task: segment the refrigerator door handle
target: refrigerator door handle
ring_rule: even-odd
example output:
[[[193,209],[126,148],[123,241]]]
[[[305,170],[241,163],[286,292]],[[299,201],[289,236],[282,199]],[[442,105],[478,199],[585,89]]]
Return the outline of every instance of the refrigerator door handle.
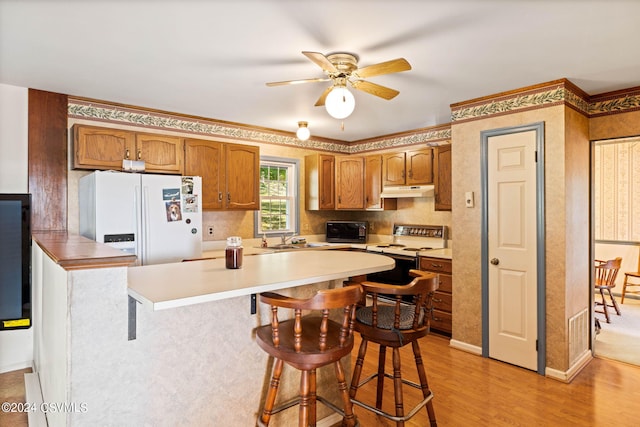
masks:
[[[140,198],[141,198],[141,190],[139,186],[135,186],[133,194],[134,204],[135,232],[136,233],[134,237],[135,241],[136,254],[138,258],[136,261],[136,265],[143,265],[144,250],[143,243],[141,239],[142,235],[142,220],[142,206]]]
[[[142,261],[143,265],[148,264],[149,241],[149,218],[150,214],[149,211],[150,205],[149,207],[148,187],[143,185],[142,192],[143,201],[142,206],[142,234],[143,256]]]

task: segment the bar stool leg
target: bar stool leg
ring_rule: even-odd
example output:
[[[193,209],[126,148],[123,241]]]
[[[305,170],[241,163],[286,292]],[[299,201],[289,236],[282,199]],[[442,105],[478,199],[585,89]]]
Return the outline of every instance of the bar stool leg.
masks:
[[[335,372],[338,383],[339,391],[343,401],[344,415],[342,426],[347,427],[351,427],[355,426],[356,422],[355,416],[353,412],[353,406],[350,399],[346,382],[345,373],[342,364],[339,359],[335,364]]]
[[[268,426],[272,413],[280,381],[280,379],[283,369],[284,361],[276,358],[274,364],[273,372],[269,390],[265,401],[265,405],[263,409],[263,413],[261,419],[265,426]]]
[[[404,408],[403,403],[402,384],[401,367],[400,354],[400,350],[398,347],[394,347],[393,350],[392,355],[394,378],[394,391],[395,399],[396,417],[404,417]],[[404,421],[398,421],[397,424],[398,427],[404,427]]]
[[[362,339],[359,349],[357,358],[353,373],[351,385],[349,393],[349,398],[355,398],[359,383],[362,372],[363,364],[367,349],[368,340]]]
[[[382,409],[382,403],[384,386],[385,370],[386,350],[386,346],[380,345],[378,367],[377,384],[376,407],[378,409]]]
[[[421,351],[417,340],[412,342],[413,351],[416,364],[417,371],[419,376],[423,397],[428,397],[432,393],[429,387],[428,383],[425,369],[423,361],[421,355]],[[434,408],[432,401],[429,401],[426,406],[431,427],[436,427],[437,425]]]
[[[309,377],[310,381],[309,407],[309,427],[315,427],[317,422],[316,407],[316,379],[317,381],[316,368],[310,371]]]
[[[301,372],[300,395],[299,418],[299,427],[308,427],[309,423],[309,415],[310,393],[310,371],[305,370]]]

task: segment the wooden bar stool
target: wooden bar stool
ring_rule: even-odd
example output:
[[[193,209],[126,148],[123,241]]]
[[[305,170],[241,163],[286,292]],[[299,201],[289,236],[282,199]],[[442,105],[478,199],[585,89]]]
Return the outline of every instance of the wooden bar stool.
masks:
[[[299,405],[299,427],[316,426],[316,401],[320,401],[343,416],[343,426],[356,426],[356,419],[353,412],[341,359],[351,353],[353,346],[353,331],[356,305],[362,298],[362,289],[359,285],[318,291],[314,297],[304,300],[287,297],[272,293],[264,293],[260,295],[261,302],[271,305],[272,319],[271,324],[257,328],[256,341],[261,348],[275,359],[272,377],[262,413],[257,424],[267,427],[272,415],[295,405]],[[333,363],[343,404],[342,410],[316,393],[316,369]],[[284,362],[301,371],[300,396],[275,408],[274,406]],[[293,309],[294,319],[279,321],[278,314],[278,307]],[[330,309],[341,309],[341,323],[329,319]],[[302,310],[312,310],[311,314],[302,316]],[[321,316],[313,315],[313,311],[320,312]]]
[[[407,285],[391,285],[366,281],[360,283],[367,297],[367,305],[371,301],[371,305],[360,307],[356,314],[355,330],[361,334],[362,338],[353,375],[350,391],[351,402],[393,421],[399,426],[404,426],[405,422],[414,416],[422,407],[426,406],[431,427],[437,425],[432,399],[434,394],[429,388],[419,346],[418,339],[427,335],[429,328],[429,320],[431,316],[433,294],[438,287],[438,278],[437,274],[410,269],[410,275],[415,278]],[[400,348],[408,344],[412,345],[414,357],[419,378],[420,385],[402,378],[400,358]],[[377,372],[359,382],[369,341],[380,344]],[[405,415],[402,389],[403,383],[422,390],[423,400]],[[393,378],[395,402],[395,415],[382,410],[382,401],[385,377]],[[376,400],[375,407],[356,398],[357,390],[376,377],[377,379]],[[393,375],[385,373],[385,359],[387,346],[393,348]],[[413,295],[413,305],[403,302],[402,296]],[[392,299],[390,303],[381,300],[381,296]]]

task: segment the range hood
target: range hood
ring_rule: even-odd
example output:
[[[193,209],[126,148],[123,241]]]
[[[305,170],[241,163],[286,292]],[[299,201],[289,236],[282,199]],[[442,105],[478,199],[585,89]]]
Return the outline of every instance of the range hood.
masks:
[[[434,197],[434,185],[417,185],[415,186],[384,186],[381,194],[381,198],[405,198],[412,197],[410,198],[423,197]]]

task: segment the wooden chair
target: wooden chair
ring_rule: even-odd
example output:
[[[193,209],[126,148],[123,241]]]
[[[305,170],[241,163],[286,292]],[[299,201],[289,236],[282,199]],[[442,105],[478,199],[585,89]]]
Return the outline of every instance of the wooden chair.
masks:
[[[315,296],[309,299],[296,299],[272,293],[264,293],[260,295],[261,302],[271,305],[272,318],[271,324],[257,328],[256,341],[261,348],[275,359],[271,381],[260,420],[257,424],[267,426],[273,414],[299,404],[299,427],[316,426],[316,401],[320,401],[343,416],[343,426],[356,426],[356,420],[349,397],[344,370],[340,360],[351,353],[353,346],[353,332],[356,304],[361,300],[362,290],[360,286],[350,286],[336,289],[318,291]],[[343,411],[316,393],[316,369],[329,364],[334,364],[339,389],[343,403]],[[300,396],[273,409],[284,362],[301,371]],[[294,316],[291,320],[279,321],[278,314],[278,307],[293,309]],[[329,319],[330,309],[341,309],[341,323]],[[302,315],[302,310],[311,310],[310,315]],[[320,312],[320,316],[314,315],[313,311]]]
[[[595,301],[596,307],[601,306],[603,307],[603,311],[595,310],[596,312],[604,314],[607,323],[610,323],[610,318],[608,308],[614,308],[617,314],[621,315],[620,309],[611,291],[615,286],[615,282],[622,260],[621,256],[614,259],[606,261],[599,260],[595,260],[595,278],[594,283],[595,289],[601,294],[601,301]],[[605,296],[605,292],[607,293],[611,302],[607,302]]]
[[[626,289],[629,287],[640,287],[640,247],[639,249],[637,271],[635,272],[624,272],[625,276],[623,284],[622,294],[621,299],[621,304],[624,304],[625,293],[636,294],[640,294],[640,290],[633,290],[633,291]],[[631,279],[634,282],[630,282]]]
[[[407,285],[392,285],[365,281],[360,284],[371,304],[358,309],[356,316],[355,330],[361,334],[362,338],[353,375],[350,391],[350,396],[353,403],[395,422],[399,426],[404,426],[405,422],[414,416],[422,407],[426,406],[431,426],[437,426],[432,400],[433,394],[429,387],[421,355],[418,339],[427,335],[429,328],[429,320],[432,314],[432,302],[433,294],[438,287],[438,278],[437,274],[410,269],[410,275],[416,277]],[[420,384],[409,381],[402,378],[400,357],[400,348],[411,343]],[[378,371],[360,382],[368,342],[379,343]],[[422,390],[424,399],[405,415],[402,390],[403,383]],[[382,410],[382,400],[385,377],[393,378],[395,402],[395,415]],[[356,398],[357,390],[376,377],[377,379],[376,400],[375,407]],[[385,372],[385,359],[387,346],[393,348],[393,376]],[[413,304],[404,303],[401,296],[414,295]],[[391,297],[390,304],[384,301]],[[380,296],[386,298],[381,301]]]

